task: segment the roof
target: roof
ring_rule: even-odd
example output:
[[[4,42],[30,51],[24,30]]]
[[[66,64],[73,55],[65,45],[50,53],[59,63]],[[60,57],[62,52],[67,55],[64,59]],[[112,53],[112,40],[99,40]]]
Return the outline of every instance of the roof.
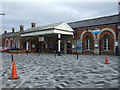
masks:
[[[58,26],[64,22],[60,22],[58,23],[57,23],[46,25],[41,26],[32,28],[30,28],[24,31],[23,33],[36,31],[49,29],[56,28],[54,27]]]
[[[13,33],[12,32],[8,33],[2,34],[2,38],[7,37],[11,37],[20,36],[20,32],[17,32]]]
[[[101,25],[112,24],[120,22],[119,20],[118,22],[118,14],[116,15],[109,16],[97,18],[85,20],[73,22],[68,23],[68,25],[72,26],[70,27],[73,28],[83,27],[96,26]]]
[[[21,36],[31,36],[42,35],[55,34],[62,34],[69,35],[73,35],[74,30],[66,23],[64,22],[59,22],[61,23],[56,23],[42,26],[38,27],[30,28],[26,30],[22,33],[21,32]]]

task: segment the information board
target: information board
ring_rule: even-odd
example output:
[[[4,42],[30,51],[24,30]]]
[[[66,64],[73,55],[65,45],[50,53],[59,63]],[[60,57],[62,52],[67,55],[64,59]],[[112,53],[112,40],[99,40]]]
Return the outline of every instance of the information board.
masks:
[[[77,44],[76,49],[78,50],[82,50],[82,41],[81,40],[77,40],[76,42]]]

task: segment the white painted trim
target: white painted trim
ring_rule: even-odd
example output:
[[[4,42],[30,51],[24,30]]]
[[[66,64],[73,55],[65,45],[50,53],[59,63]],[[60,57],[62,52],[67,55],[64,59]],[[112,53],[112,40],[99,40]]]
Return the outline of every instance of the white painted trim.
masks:
[[[58,52],[62,51],[61,50],[61,47],[60,40],[58,40]],[[58,39],[62,38],[61,37],[61,34],[58,34]]]
[[[99,41],[100,40],[100,36],[102,33],[102,32],[107,31],[111,32],[112,33],[114,37],[113,38],[115,44],[116,39],[116,35],[114,31],[112,30],[114,29],[108,28],[104,28],[102,29],[101,29],[101,33],[97,35],[99,36],[97,37]],[[114,53],[116,49],[115,48],[116,48],[114,44],[114,51]]]
[[[74,32],[74,30],[65,22],[62,23],[54,28],[59,29],[67,31],[71,31]]]
[[[33,32],[29,33],[21,34],[22,37],[27,36],[33,36],[42,35],[49,34],[53,34],[54,32],[54,30],[46,30],[48,31],[43,31]]]
[[[91,32],[91,30],[85,31],[87,30],[83,31],[80,37],[81,41],[83,39],[83,35],[88,32],[89,32],[93,35],[93,36],[95,40],[95,35],[92,33]]]
[[[99,41],[100,36],[102,33],[102,32],[107,31],[111,32],[113,34],[114,38],[115,41],[116,39],[116,35],[114,31],[112,30],[114,29],[108,28],[105,28],[101,29],[101,33],[100,32],[97,36],[99,37],[97,37]]]
[[[53,34],[60,34],[73,35],[73,32],[68,31],[56,30],[52,29],[54,30],[49,30],[43,31],[33,32],[29,33],[21,34],[22,37],[27,36],[33,36],[40,35]]]
[[[73,35],[73,32],[67,31],[58,30],[54,30],[54,33],[61,34],[69,35]]]
[[[28,40],[26,43],[26,50],[30,49],[28,47]]]

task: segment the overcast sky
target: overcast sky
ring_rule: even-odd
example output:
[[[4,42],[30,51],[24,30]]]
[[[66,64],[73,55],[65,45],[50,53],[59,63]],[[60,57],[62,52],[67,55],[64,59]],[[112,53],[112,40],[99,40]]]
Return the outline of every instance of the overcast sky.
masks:
[[[31,27],[31,23],[34,22],[36,23],[36,26],[39,26],[53,23],[60,22],[72,22],[77,21],[94,18],[98,17],[105,16],[113,15],[118,13],[118,3],[116,2],[47,2],[49,3],[45,2],[3,2],[2,5],[2,12],[6,14],[5,15],[0,17],[2,17],[2,30],[7,30],[8,32],[12,32],[11,31],[12,26],[17,31],[19,30],[19,26],[22,25],[24,25],[24,28],[27,29]]]

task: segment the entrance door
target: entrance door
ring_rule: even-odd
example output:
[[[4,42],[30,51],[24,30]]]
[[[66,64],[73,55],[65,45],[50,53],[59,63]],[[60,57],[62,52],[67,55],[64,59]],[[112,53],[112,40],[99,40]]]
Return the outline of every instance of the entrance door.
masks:
[[[67,53],[70,54],[72,53],[72,43],[67,43]]]
[[[46,49],[45,44],[46,43],[41,41],[39,44],[40,52],[42,52],[43,53],[47,51],[44,49]]]
[[[39,48],[40,50],[39,46],[39,42],[37,45],[36,43],[36,53],[39,53]]]

